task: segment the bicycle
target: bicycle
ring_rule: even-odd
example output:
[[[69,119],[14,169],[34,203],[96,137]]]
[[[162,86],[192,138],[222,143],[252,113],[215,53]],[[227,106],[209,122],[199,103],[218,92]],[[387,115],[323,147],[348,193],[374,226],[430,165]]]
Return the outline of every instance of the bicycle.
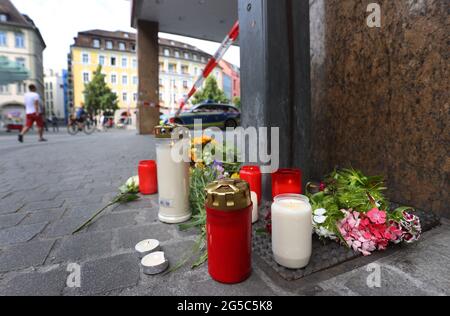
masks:
[[[88,118],[81,122],[80,122],[75,119],[70,119],[70,121],[67,128],[68,129],[68,133],[73,136],[78,134],[79,132],[83,132],[87,135],[90,135],[94,133],[96,129],[96,127],[93,121],[89,118]]]

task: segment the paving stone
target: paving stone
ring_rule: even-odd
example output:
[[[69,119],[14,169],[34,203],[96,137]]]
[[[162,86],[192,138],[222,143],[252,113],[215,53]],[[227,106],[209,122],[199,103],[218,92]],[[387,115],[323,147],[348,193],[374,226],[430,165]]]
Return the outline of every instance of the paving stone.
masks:
[[[97,212],[97,211],[106,206],[106,204],[104,203],[97,203],[93,204],[88,204],[72,207],[69,208],[64,215],[64,218],[72,217],[73,218],[89,218]]]
[[[67,198],[65,199],[65,203],[64,205],[70,208],[73,207],[83,207],[86,205],[91,205],[98,204],[102,203],[102,197],[100,196],[86,196],[84,197],[79,197]]]
[[[54,259],[52,258],[52,263],[84,261],[93,257],[99,257],[111,253],[112,232],[104,232],[102,233],[85,233],[78,235],[66,237],[55,252]]]
[[[149,225],[143,226],[129,228],[125,228],[118,230],[118,243],[116,246],[120,249],[134,249],[135,245],[139,242],[146,239],[156,239],[162,242],[166,241],[172,238],[170,231],[174,229],[174,226],[160,225]]]
[[[65,211],[65,209],[52,209],[41,211],[30,213],[28,214],[22,223],[23,224],[34,224],[46,222],[53,222],[61,218],[62,214],[63,215]]]
[[[5,201],[1,201],[0,206],[0,215],[7,214],[15,213],[23,208],[24,204],[25,203],[20,202],[10,203],[6,203]]]
[[[20,274],[8,282],[4,287],[0,288],[0,296],[56,296],[61,295],[66,285],[67,278],[70,274],[63,269],[58,267],[58,269],[43,273],[37,272],[33,272]]]
[[[88,229],[88,231],[109,231],[114,229],[132,226],[136,226],[136,222],[135,218],[140,214],[137,212],[129,212],[125,213],[116,213],[104,215],[98,218]]]
[[[9,245],[26,242],[31,240],[37,235],[46,227],[48,223],[40,223],[42,224],[25,225],[21,225],[6,229],[0,231],[0,246]]]
[[[137,223],[142,225],[147,224],[157,223],[159,222],[158,215],[159,209],[155,207],[156,208],[150,208],[139,210],[139,214],[136,218]]]
[[[32,242],[24,244],[13,246],[3,251],[0,257],[0,272],[6,272],[23,269],[31,267],[37,267],[43,264],[49,253],[53,247],[54,241],[39,241],[37,242]]]
[[[26,214],[22,214],[14,213],[16,214],[4,215],[0,216],[0,229],[8,228],[16,225],[24,219],[25,215]]]
[[[132,210],[147,209],[145,208],[151,209],[155,207],[156,206],[154,202],[152,200],[148,199],[142,199],[129,203],[116,206],[113,210],[113,212],[120,212]]]
[[[55,238],[70,235],[85,222],[90,218],[88,217],[70,217],[66,218],[63,218],[49,225],[49,226],[46,230],[42,235],[46,238]]]
[[[105,259],[101,259],[89,262],[82,266],[82,274],[81,281],[82,286],[80,290],[82,294],[87,294],[92,295],[104,293],[119,289],[132,287],[137,285],[140,275],[139,261],[134,254],[126,254]]]
[[[43,210],[48,209],[59,208],[63,206],[64,202],[64,200],[57,200],[55,201],[45,201],[29,203],[25,205],[21,211],[27,212],[31,212]]]

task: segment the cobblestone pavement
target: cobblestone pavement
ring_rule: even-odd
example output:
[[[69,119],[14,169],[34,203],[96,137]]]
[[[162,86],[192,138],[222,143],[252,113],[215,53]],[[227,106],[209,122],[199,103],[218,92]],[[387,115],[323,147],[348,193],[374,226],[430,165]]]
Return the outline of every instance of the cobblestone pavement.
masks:
[[[110,209],[87,230],[74,236],[70,233],[114,196],[118,188],[127,178],[136,174],[136,165],[139,160],[155,158],[154,143],[151,137],[136,136],[135,132],[123,131],[86,136],[82,135],[71,137],[62,133],[48,136],[50,142],[41,144],[34,135],[27,136],[24,144],[16,143],[16,135],[0,134],[0,295],[218,295],[222,296],[271,295],[313,295],[450,294],[450,235],[448,223],[426,235],[423,242],[399,252],[388,252],[379,257],[362,258],[297,282],[287,282],[282,280],[258,258],[254,257],[254,271],[250,280],[238,285],[228,286],[215,283],[209,277],[206,266],[191,271],[187,266],[169,275],[149,277],[142,274],[132,247],[139,241],[150,237],[160,240],[170,262],[175,264],[193,247],[197,232],[180,232],[176,226],[163,225],[157,221],[157,197],[144,198],[136,202]],[[368,265],[374,261],[381,267],[381,288],[370,289],[367,285]],[[73,268],[76,263],[81,269],[81,288],[71,288],[66,285]]]

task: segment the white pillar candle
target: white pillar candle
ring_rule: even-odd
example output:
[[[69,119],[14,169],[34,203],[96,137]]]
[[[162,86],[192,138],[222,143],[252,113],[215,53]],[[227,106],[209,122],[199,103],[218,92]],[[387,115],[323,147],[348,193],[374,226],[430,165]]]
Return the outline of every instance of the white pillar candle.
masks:
[[[151,239],[147,240],[145,240],[138,243],[135,247],[135,249],[141,259],[148,255],[154,252],[156,252],[160,250],[160,245],[159,241]]]
[[[156,252],[146,256],[142,259],[141,264],[144,273],[148,275],[154,275],[159,274],[165,271],[169,266],[169,262],[166,260],[165,255],[163,252]]]
[[[189,159],[187,158],[183,161],[179,162],[175,161],[172,156],[172,149],[176,142],[170,139],[168,140],[159,140],[157,143],[157,169],[158,179],[159,201],[160,206],[159,217],[160,221],[169,224],[176,224],[185,222],[190,219],[192,215],[189,204],[189,189],[190,185],[189,178]]]
[[[274,257],[277,263],[287,268],[294,269],[300,269],[306,267],[309,263],[312,253],[312,208],[307,197],[299,195],[291,195],[290,194],[277,196],[272,206],[272,240]]]
[[[255,224],[259,219],[259,212],[258,197],[256,193],[252,191],[251,194],[251,199],[253,204],[252,219],[252,223]]]

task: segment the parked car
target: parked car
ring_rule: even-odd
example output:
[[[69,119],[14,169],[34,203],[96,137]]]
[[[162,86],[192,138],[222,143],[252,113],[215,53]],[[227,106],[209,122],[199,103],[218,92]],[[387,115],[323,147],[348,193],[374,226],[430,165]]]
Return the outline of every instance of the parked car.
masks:
[[[231,105],[210,103],[204,103],[194,107],[190,110],[179,115],[179,116],[170,118],[168,122],[182,125],[193,129],[195,120],[202,120],[203,128],[214,127],[218,127],[223,129],[228,128],[235,128],[240,125],[241,115],[239,109]]]

